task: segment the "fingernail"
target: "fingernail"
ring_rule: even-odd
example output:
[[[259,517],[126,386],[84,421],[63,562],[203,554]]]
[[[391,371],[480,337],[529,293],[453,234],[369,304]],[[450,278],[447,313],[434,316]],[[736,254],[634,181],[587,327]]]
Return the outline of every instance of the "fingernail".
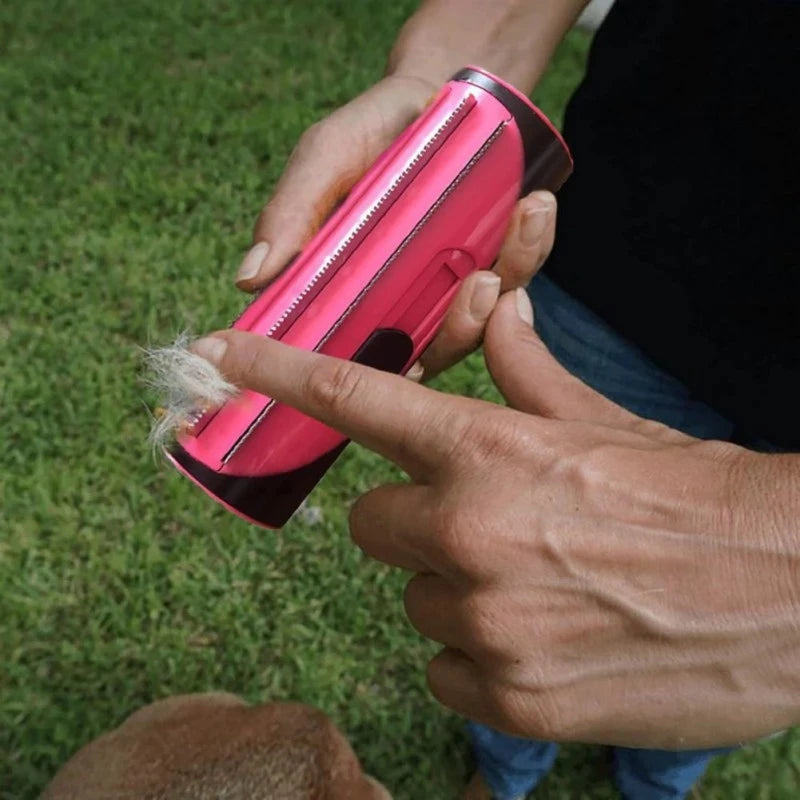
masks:
[[[215,337],[204,337],[192,343],[190,350],[197,355],[205,359],[211,363],[217,365],[222,361],[227,348],[227,342],[223,339]]]
[[[470,299],[470,313],[476,320],[483,321],[488,317],[495,305],[499,296],[501,280],[500,276],[487,271],[487,274],[481,276],[476,280],[476,284]]]
[[[241,264],[236,277],[237,282],[254,278],[258,275],[260,268],[270,249],[270,244],[267,242],[259,242],[248,251]]]
[[[543,234],[553,208],[552,204],[537,199],[535,206],[526,209],[523,213],[520,229],[520,237],[521,241],[524,246],[530,246],[536,243],[540,239]]]
[[[533,324],[533,307],[526,291],[521,288],[515,289],[517,311],[519,316],[526,324],[531,325]]]
[[[419,382],[421,380],[424,373],[424,367],[420,361],[416,361],[412,366],[406,373],[406,377],[415,382]]]

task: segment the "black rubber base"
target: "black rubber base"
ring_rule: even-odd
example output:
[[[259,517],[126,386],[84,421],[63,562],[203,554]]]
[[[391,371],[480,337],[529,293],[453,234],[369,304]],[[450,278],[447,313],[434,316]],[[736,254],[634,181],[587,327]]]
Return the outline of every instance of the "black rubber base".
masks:
[[[534,190],[548,190],[554,193],[560,188],[572,172],[572,161],[569,153],[562,142],[542,117],[513,92],[486,74],[466,67],[455,74],[451,80],[466,82],[488,92],[504,105],[512,115],[521,134],[525,157],[525,164],[521,195],[525,195]]]

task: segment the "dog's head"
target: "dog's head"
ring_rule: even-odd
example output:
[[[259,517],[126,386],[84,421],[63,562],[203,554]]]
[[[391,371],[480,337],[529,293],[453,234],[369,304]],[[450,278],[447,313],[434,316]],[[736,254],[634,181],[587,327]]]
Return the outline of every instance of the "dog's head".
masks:
[[[392,800],[384,787],[364,773],[348,741],[325,714],[304,704],[278,703],[250,706],[234,695],[216,693],[170,697],[136,711],[123,724],[86,745],[60,771],[45,790],[40,800],[213,800],[223,797],[229,800]]]

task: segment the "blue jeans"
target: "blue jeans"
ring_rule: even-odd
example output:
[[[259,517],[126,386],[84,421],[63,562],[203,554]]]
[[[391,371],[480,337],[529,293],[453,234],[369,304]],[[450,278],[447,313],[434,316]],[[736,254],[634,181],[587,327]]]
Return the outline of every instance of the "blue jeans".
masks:
[[[731,440],[736,434],[734,424],[706,405],[693,399],[683,384],[657,367],[631,343],[616,333],[604,322],[542,274],[534,279],[529,290],[535,307],[536,328],[545,344],[562,365],[594,389],[633,412],[703,439]],[[618,747],[614,749],[614,779],[625,800],[681,800],[702,775],[711,757],[731,750],[666,751]],[[551,767],[557,754],[557,744],[515,738],[475,723],[468,723],[478,767],[497,800],[511,800],[529,793]]]

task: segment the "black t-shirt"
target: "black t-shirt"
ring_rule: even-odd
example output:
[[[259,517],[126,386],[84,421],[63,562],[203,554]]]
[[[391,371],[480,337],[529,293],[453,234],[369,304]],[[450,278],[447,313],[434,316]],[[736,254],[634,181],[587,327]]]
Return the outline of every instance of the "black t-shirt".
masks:
[[[618,0],[593,41],[586,77],[571,101],[565,118],[565,136],[573,151],[577,168],[560,194],[557,244],[545,270],[553,279],[644,350],[658,364],[687,384],[692,393],[732,419],[747,435],[763,437],[787,448],[800,449],[800,130],[797,119],[800,94],[800,3],[793,0]]]

